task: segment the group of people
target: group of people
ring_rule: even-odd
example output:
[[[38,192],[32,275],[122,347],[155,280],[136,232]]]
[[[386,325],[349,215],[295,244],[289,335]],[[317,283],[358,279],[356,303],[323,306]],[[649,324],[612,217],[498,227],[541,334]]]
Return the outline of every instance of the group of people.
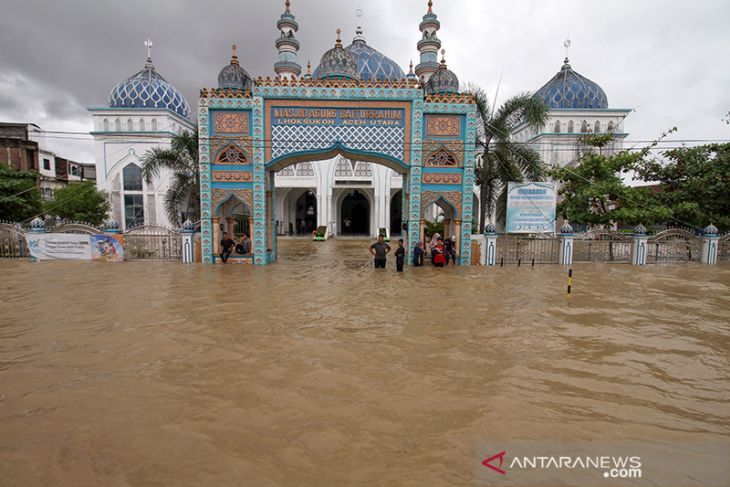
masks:
[[[221,251],[219,255],[222,263],[226,263],[231,254],[235,251],[235,253],[243,255],[251,253],[251,241],[247,234],[242,234],[238,243],[235,243],[233,239],[230,238],[228,233],[224,231],[220,245],[220,249]]]
[[[417,267],[423,265],[425,259],[430,255],[432,264],[437,267],[442,267],[456,264],[456,255],[455,236],[444,241],[439,233],[435,233],[431,239],[428,245],[424,248],[423,242],[419,241],[414,248],[413,257],[413,265]],[[376,243],[370,245],[370,252],[374,258],[374,264],[375,268],[385,268],[387,259],[387,255],[391,250],[390,246],[384,242],[383,236],[379,236]],[[395,253],[396,259],[396,268],[397,272],[403,272],[403,268],[405,256],[405,250],[403,244],[403,239],[399,239]]]

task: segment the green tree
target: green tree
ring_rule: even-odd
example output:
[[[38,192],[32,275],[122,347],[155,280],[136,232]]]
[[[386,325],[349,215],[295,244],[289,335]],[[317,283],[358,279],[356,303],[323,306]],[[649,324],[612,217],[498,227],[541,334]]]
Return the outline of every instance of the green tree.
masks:
[[[710,223],[725,231],[730,230],[730,174],[730,143],[671,149],[662,153],[662,160],[653,159],[640,161],[636,168],[638,176],[645,181],[657,182],[662,186],[656,198],[671,211],[671,215],[676,221],[702,228]]]
[[[631,225],[643,224],[648,225],[665,221],[670,215],[669,210],[661,205],[651,189],[627,186],[624,182],[621,175],[628,175],[647,154],[649,148],[634,152],[626,150],[611,154],[603,154],[602,150],[614,137],[610,134],[584,136],[581,142],[584,147],[577,167],[564,167],[551,170],[551,176],[562,183],[558,193],[562,198],[557,208],[558,213],[572,222],[593,225],[609,225],[619,222]]]
[[[44,207],[44,212],[49,215],[56,215],[65,219],[86,222],[96,225],[100,225],[104,221],[109,209],[109,203],[106,194],[96,189],[95,184],[91,181],[82,181],[84,182],[72,183],[62,188],[57,189],[54,194],[54,198],[50,201],[45,202]]]
[[[542,181],[546,174],[546,167],[540,159],[539,154],[528,146],[511,140],[511,135],[516,128],[523,125],[538,128],[543,127],[547,121],[548,107],[542,100],[525,93],[509,98],[499,109],[493,110],[485,90],[475,84],[468,84],[464,93],[473,96],[477,109],[477,146],[482,153],[481,161],[476,164],[476,182],[480,189],[480,213],[479,232],[483,233],[487,218],[495,212],[499,221],[504,221],[506,213],[507,189],[507,182]]]
[[[38,175],[36,173],[27,171],[18,171],[8,165],[0,164],[0,220],[19,222],[29,219],[41,212],[41,202],[37,184]]]
[[[153,178],[160,175],[161,170],[170,170],[172,173],[170,186],[165,196],[165,210],[170,223],[177,226],[181,225],[181,213],[185,214],[184,218],[191,217],[194,221],[200,216],[200,184],[198,160],[198,138],[197,129],[192,132],[185,130],[173,136],[170,148],[164,148],[156,147],[148,150],[143,159],[142,170],[142,176],[148,184],[152,183]]]

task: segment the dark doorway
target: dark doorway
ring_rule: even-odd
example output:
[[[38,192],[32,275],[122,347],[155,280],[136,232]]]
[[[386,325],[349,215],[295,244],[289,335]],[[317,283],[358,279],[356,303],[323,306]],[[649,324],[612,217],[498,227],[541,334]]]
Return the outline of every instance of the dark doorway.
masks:
[[[310,234],[317,228],[317,205],[316,196],[313,191],[310,190],[301,195],[297,200],[296,205],[296,233],[301,235],[306,234]]]
[[[341,232],[344,235],[370,235],[370,211],[368,199],[358,190],[354,190],[347,195],[342,201],[340,214]]]
[[[390,209],[390,236],[400,235],[402,230],[402,191],[398,190],[391,198]]]

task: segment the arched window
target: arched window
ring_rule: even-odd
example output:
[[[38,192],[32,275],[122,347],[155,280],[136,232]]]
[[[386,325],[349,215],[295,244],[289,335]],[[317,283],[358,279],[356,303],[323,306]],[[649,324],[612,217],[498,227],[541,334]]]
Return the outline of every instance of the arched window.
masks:
[[[131,119],[128,119],[127,124],[127,131],[129,132],[133,132],[134,130],[133,123]]]
[[[156,119],[153,119],[151,122],[151,129],[153,132],[157,132],[158,130],[158,124]]]
[[[594,127],[594,133],[600,133],[601,131],[601,125],[600,121],[596,121]]]
[[[125,191],[142,191],[143,187],[142,183],[141,168],[135,164],[129,163],[123,170],[123,187]]]
[[[240,164],[247,164],[248,162],[244,152],[240,149],[233,145],[229,145],[219,153],[215,163]]]
[[[608,133],[609,132],[613,132],[614,130],[614,125],[613,121],[609,121],[607,128]]]
[[[142,119],[140,119],[138,123],[140,132],[144,132],[146,129],[145,125],[145,121]]]
[[[103,129],[106,133],[107,132],[110,130],[110,125],[108,119],[104,119],[103,124]]]
[[[554,133],[560,133],[561,131],[561,123],[558,119],[555,123],[554,128]]]
[[[574,122],[571,120],[570,122],[569,120],[567,132],[570,133],[574,133]]]
[[[426,166],[457,166],[457,162],[456,159],[452,153],[443,148],[441,148],[436,151],[432,153],[429,157],[426,162]]]
[[[583,120],[581,124],[581,130],[580,128],[581,133],[587,133],[588,131],[588,125],[587,121]]]
[[[115,122],[115,130],[119,132],[121,132],[122,129],[121,122],[119,119],[116,119]]]

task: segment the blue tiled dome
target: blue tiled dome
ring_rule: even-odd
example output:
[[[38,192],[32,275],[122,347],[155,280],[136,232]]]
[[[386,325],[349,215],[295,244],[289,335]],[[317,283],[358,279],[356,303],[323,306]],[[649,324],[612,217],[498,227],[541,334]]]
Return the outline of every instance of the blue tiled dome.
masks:
[[[312,77],[318,79],[334,78],[359,79],[357,58],[349,51],[344,49],[339,36],[340,32],[338,28],[338,36],[335,47],[325,52],[313,74]]]
[[[218,79],[218,84],[219,88],[251,91],[253,87],[253,81],[249,74],[240,66],[236,53],[236,47],[234,44],[233,49],[233,54],[229,65],[224,67],[219,74]]]
[[[442,59],[439,69],[428,79],[424,86],[426,93],[431,94],[453,94],[459,92],[459,80],[455,73],[448,69],[444,59]]]
[[[397,63],[367,44],[360,28],[358,28],[357,33],[352,44],[343,49],[352,54],[356,60],[357,64],[357,73],[360,79],[364,81],[374,80],[380,81],[389,80],[400,80],[405,78],[405,74]],[[321,78],[322,69],[320,65],[314,72],[312,76],[315,78]]]
[[[560,71],[550,81],[537,91],[534,96],[542,98],[551,109],[603,109],[608,108],[607,96],[602,88],[596,83],[584,77],[573,70],[566,58]]]
[[[190,108],[188,103],[180,92],[163,78],[155,69],[149,58],[143,70],[116,85],[109,96],[109,106],[113,108],[130,108],[137,109],[141,108],[168,109],[175,112],[184,118],[188,118],[190,114]]]

